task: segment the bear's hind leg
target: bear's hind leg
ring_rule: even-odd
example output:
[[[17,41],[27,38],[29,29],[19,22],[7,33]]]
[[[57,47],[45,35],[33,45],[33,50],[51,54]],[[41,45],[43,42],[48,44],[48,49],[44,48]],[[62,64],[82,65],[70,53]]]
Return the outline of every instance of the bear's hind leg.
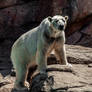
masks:
[[[16,79],[15,83],[14,88],[20,90],[24,90],[28,88],[25,86],[25,80],[27,76],[28,70],[26,65],[22,64],[21,64],[17,66],[16,67]]]

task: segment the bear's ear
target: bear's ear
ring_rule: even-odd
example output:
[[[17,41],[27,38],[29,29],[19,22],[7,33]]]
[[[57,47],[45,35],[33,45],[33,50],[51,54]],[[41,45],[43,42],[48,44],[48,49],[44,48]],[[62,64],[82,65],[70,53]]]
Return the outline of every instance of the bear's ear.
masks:
[[[68,16],[65,16],[65,17],[66,22],[69,18]]]
[[[49,16],[48,19],[51,23],[52,20],[52,17]]]

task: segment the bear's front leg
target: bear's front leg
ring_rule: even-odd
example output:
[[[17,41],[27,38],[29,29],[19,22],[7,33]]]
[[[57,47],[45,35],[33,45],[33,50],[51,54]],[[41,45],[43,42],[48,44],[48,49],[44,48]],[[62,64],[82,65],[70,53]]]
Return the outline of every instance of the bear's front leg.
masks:
[[[46,58],[46,54],[44,53],[46,53],[44,49],[39,50],[41,51],[37,51],[36,61],[38,66],[38,69],[41,74],[46,74],[46,69],[47,65]]]
[[[66,55],[65,44],[58,44],[55,48],[55,53],[57,57],[60,61],[60,64],[66,65],[70,67],[72,67],[72,65],[68,63]]]

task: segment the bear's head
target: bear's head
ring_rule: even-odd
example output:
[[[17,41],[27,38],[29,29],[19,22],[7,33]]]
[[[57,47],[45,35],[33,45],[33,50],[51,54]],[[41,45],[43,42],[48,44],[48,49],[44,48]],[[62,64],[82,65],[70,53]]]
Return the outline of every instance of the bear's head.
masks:
[[[50,21],[50,26],[52,30],[52,34],[51,32],[52,36],[57,37],[61,35],[62,33],[62,31],[64,31],[66,27],[68,18],[68,16],[62,17],[64,16],[57,15],[53,17],[48,17],[49,23]]]

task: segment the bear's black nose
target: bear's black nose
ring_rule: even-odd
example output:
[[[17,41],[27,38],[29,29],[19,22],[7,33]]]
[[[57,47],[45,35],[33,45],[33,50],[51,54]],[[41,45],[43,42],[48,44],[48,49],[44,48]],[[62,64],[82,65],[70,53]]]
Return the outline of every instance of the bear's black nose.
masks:
[[[59,28],[61,30],[63,30],[64,29],[64,25],[60,25]]]

